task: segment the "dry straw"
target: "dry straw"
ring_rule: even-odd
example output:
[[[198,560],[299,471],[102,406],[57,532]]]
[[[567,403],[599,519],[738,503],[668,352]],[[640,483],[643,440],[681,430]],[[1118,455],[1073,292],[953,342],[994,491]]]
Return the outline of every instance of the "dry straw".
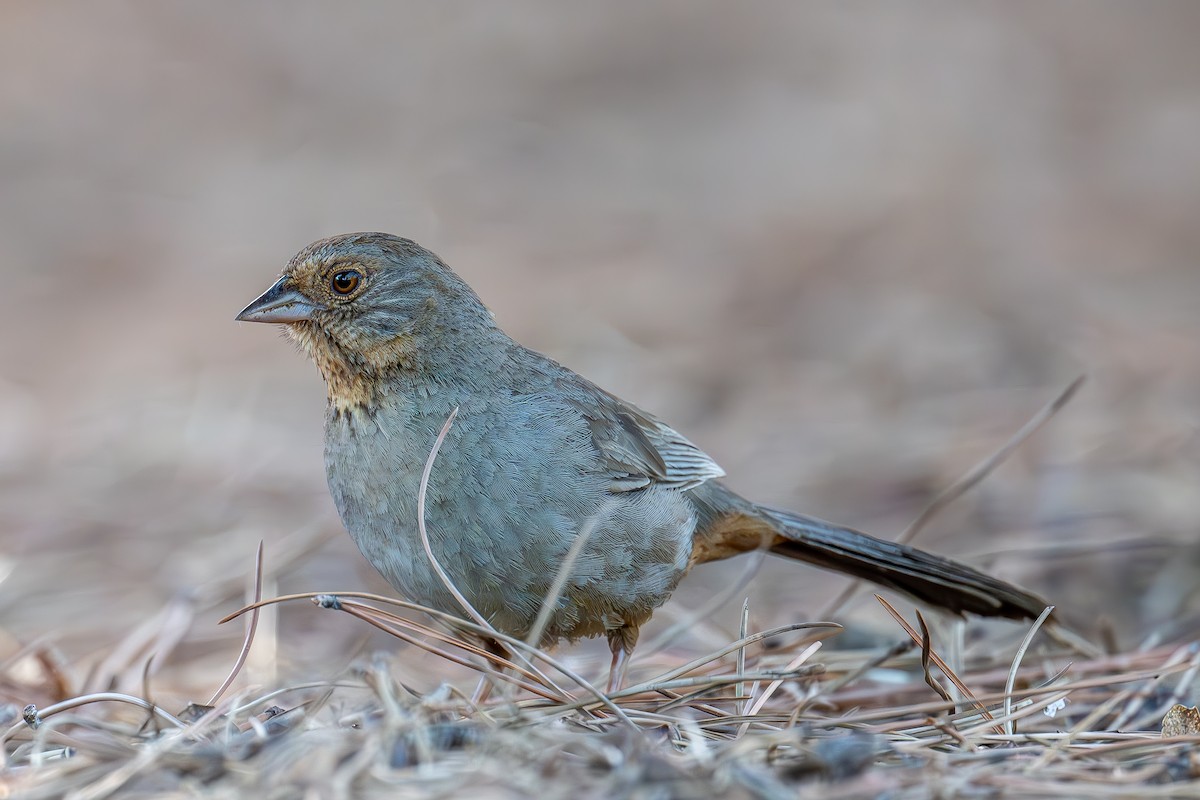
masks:
[[[243,644],[206,705],[171,714],[152,700],[148,668],[142,671],[143,696],[113,691],[85,692],[39,708],[31,705],[3,731],[0,797],[98,799],[120,796],[187,797],[428,797],[490,792],[489,796],[559,798],[644,796],[854,798],[974,797],[1200,797],[1200,762],[1192,755],[1200,736],[1162,737],[1159,721],[1177,702],[1190,700],[1200,664],[1200,642],[1187,641],[1110,654],[1072,648],[1070,636],[1034,638],[1054,628],[1048,608],[1019,641],[994,637],[958,660],[946,657],[934,627],[918,614],[916,627],[881,597],[899,627],[895,639],[861,650],[836,650],[841,625],[804,621],[755,632],[745,603],[736,639],[689,658],[665,649],[642,661],[629,687],[608,696],[596,687],[599,678],[536,646],[546,614],[526,641],[497,632],[469,605],[439,564],[422,518],[420,526],[427,556],[462,604],[467,619],[400,600],[354,592],[292,594],[263,600],[262,548],[255,559],[250,603],[225,619],[248,617]],[[473,700],[449,683],[419,692],[406,683],[404,657],[360,659],[330,680],[254,688],[241,678],[262,608],[304,599],[374,627],[454,668],[470,669],[501,690]],[[47,695],[71,685],[60,669],[42,670]],[[178,640],[187,630],[138,630],[138,641]],[[569,576],[569,558],[546,600],[551,607]],[[436,458],[436,446],[426,465],[421,499]],[[171,615],[160,615],[160,626],[177,625]]]

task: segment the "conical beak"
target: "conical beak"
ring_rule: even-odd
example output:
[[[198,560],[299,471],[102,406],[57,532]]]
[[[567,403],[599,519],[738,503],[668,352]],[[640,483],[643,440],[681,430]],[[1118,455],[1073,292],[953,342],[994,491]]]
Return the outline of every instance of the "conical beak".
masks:
[[[235,320],[268,323],[294,323],[310,319],[313,313],[322,308],[300,293],[293,285],[289,275],[284,275],[272,286],[237,315]]]

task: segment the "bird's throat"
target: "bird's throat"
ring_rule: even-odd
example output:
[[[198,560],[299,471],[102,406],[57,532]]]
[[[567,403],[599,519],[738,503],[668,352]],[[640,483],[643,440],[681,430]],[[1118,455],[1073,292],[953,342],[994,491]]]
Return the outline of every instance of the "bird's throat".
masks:
[[[390,338],[362,344],[352,352],[345,349],[321,332],[308,325],[289,326],[289,333],[316,365],[325,380],[330,410],[338,414],[364,410],[369,411],[378,405],[390,384],[389,378],[417,368],[415,336],[407,334],[399,334]]]

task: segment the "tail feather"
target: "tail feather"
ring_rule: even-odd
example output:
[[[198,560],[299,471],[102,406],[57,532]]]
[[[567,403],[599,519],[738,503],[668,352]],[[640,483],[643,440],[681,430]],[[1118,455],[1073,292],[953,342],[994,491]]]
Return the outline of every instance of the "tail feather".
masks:
[[[770,548],[771,552],[864,579],[958,614],[968,613],[1017,619],[1035,619],[1048,604],[1034,594],[963,564],[904,545],[875,538],[861,532],[790,512],[760,507],[756,509],[771,522],[777,535]]]

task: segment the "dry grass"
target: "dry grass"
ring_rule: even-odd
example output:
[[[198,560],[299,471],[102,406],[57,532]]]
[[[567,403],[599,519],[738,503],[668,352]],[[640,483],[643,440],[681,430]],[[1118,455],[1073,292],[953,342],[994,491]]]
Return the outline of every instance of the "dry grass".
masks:
[[[150,685],[140,696],[113,692],[82,694],[39,708],[30,705],[5,734],[4,788],[8,796],[94,798],[115,796],[434,796],[479,790],[487,796],[594,797],[650,796],[815,797],[924,797],[935,788],[944,796],[1195,796],[1200,794],[1200,769],[1192,752],[1200,735],[1163,737],[1159,730],[1166,711],[1190,694],[1200,663],[1200,641],[1147,645],[1132,652],[1086,657],[1039,642],[1018,662],[1013,641],[988,641],[963,660],[956,673],[927,666],[940,648],[927,640],[923,649],[899,631],[895,643],[866,651],[833,649],[839,625],[812,623],[750,634],[688,663],[639,670],[633,685],[610,697],[548,655],[531,647],[503,674],[485,667],[475,643],[461,632],[429,626],[416,606],[396,603],[415,613],[402,617],[353,595],[312,597],[322,606],[367,621],[457,663],[464,657],[499,688],[478,706],[450,684],[418,693],[397,677],[402,669],[385,657],[365,658],[324,682],[244,690],[211,706],[165,711],[154,704]],[[72,680],[36,649],[3,666],[8,680],[37,660],[40,679],[21,690],[52,699]],[[930,684],[961,684],[970,700],[941,699]],[[182,632],[159,628],[155,640],[174,638]],[[951,642],[962,632],[957,622],[946,630]]]
[[[430,547],[422,512],[418,522],[427,557],[464,608],[466,619],[411,603],[359,592],[299,594],[263,600],[263,548],[259,546],[248,605],[220,621],[247,618],[245,639],[231,669],[207,703],[169,714],[154,701],[148,677],[154,656],[182,638],[178,617],[165,613],[115,648],[107,662],[132,665],[143,654],[142,694],[100,690],[68,697],[72,679],[45,649],[31,648],[6,663],[7,694],[32,693],[56,699],[50,706],[26,705],[3,737],[5,787],[11,795],[95,800],[116,795],[177,796],[423,796],[482,791],[498,796],[593,796],[898,797],[1000,795],[1007,797],[1148,796],[1200,796],[1200,764],[1190,751],[1200,738],[1195,709],[1183,709],[1200,667],[1200,641],[1144,646],[1130,653],[1104,653],[1051,620],[1049,606],[1018,643],[989,642],[984,652],[963,655],[964,622],[944,626],[941,648],[919,610],[916,628],[886,599],[875,595],[904,635],[871,651],[823,648],[843,631],[836,622],[806,622],[751,633],[744,605],[739,639],[684,663],[656,662],[629,686],[612,694],[546,651],[494,630],[455,588]],[[264,608],[304,599],[345,614],[444,661],[479,673],[481,690],[470,698],[449,682],[423,693],[398,680],[396,665],[381,657],[364,659],[328,681],[227,694],[248,659]],[[921,524],[985,477],[1067,402],[1081,384],[1078,379],[1004,445],[932,502]],[[456,416],[450,414],[424,467],[419,507],[439,449]],[[504,645],[506,656],[482,647],[484,638]],[[111,676],[108,684],[130,683],[136,675]],[[41,681],[21,684],[30,667]],[[661,656],[661,640],[643,649]],[[573,565],[567,558],[556,588]]]

